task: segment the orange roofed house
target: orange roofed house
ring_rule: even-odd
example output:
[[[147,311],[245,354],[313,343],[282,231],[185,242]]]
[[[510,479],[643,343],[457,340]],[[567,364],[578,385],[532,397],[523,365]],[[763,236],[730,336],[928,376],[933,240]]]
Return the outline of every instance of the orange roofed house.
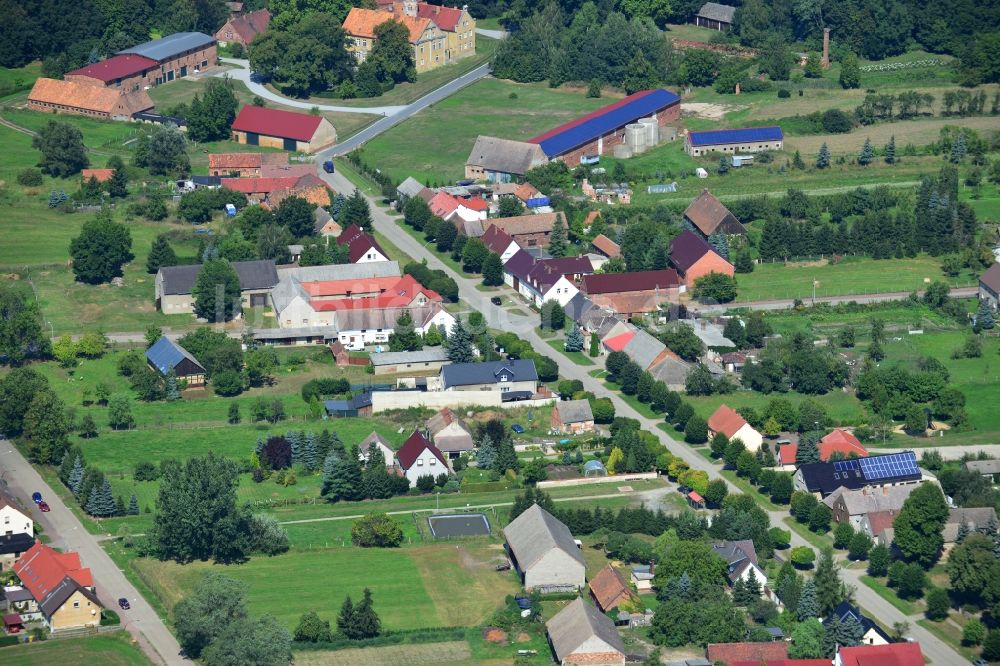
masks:
[[[633,603],[638,600],[635,594],[618,571],[608,564],[597,573],[588,585],[590,593],[599,609],[605,613],[617,608],[624,603]]]
[[[249,178],[258,178],[264,176],[263,170],[265,166],[279,166],[288,164],[288,153],[266,153],[245,152],[241,153],[208,154],[210,176]]]
[[[94,590],[93,578],[90,569],[81,567],[79,553],[61,553],[38,541],[15,564],[13,569],[35,601],[36,613],[53,632],[99,625],[102,607]]]
[[[128,92],[115,88],[109,88],[73,81],[38,78],[28,96],[28,108],[37,111],[74,114],[107,120],[128,120],[138,113],[151,110],[154,105],[148,94],[143,90]]]
[[[727,405],[723,404],[716,410],[708,420],[709,437],[714,437],[716,433],[724,433],[729,440],[740,439],[748,451],[755,452],[761,447],[763,440],[761,433],[756,430],[738,413]]]
[[[868,457],[868,452],[858,439],[850,432],[842,429],[835,429],[820,440],[818,447],[821,461],[826,463],[836,454],[842,459]],[[782,446],[778,451],[779,463],[782,467],[795,466],[798,444],[794,443]]]
[[[215,38],[222,47],[232,43],[238,43],[245,47],[249,45],[257,35],[265,31],[271,19],[271,13],[266,9],[262,9],[230,18],[215,34]]]
[[[685,230],[672,240],[670,248],[670,255],[671,261],[683,277],[685,286],[689,289],[693,289],[697,279],[714,272],[719,273],[732,277],[734,273],[734,266],[724,258],[703,238],[695,232]]]
[[[417,73],[425,72],[475,54],[475,22],[465,7],[459,8],[438,6],[412,0],[397,2],[390,0],[379,0],[377,9],[352,8],[342,25],[348,36],[348,49],[359,62],[364,62],[376,42],[375,27],[393,19],[407,28]]]

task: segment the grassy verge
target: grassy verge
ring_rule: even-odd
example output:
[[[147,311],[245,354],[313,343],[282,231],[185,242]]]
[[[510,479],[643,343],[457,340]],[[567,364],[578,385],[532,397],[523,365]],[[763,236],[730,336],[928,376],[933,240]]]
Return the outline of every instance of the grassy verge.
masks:
[[[952,624],[947,620],[939,622],[926,619],[917,620],[917,624],[922,627],[954,649],[971,661],[975,659],[979,658],[981,650],[962,643],[962,629]],[[956,618],[956,614],[951,614],[949,619]]]
[[[7,666],[40,666],[48,664],[99,664],[103,666],[137,666],[151,663],[137,645],[132,644],[130,635],[123,631],[79,638],[43,641],[11,647],[0,648],[0,662]]]
[[[769,497],[759,492],[750,482],[743,478],[738,476],[734,471],[722,469],[718,471],[722,476],[742,490],[746,494],[751,496],[760,505],[767,510],[772,511],[780,511],[787,510],[787,506],[779,505],[772,502]]]
[[[634,395],[626,395],[621,392],[619,385],[613,382],[605,380],[602,384],[610,391],[615,391],[620,398],[644,417],[652,419],[662,419],[664,415],[655,411],[645,404],[640,402]]]
[[[549,340],[548,343],[553,349],[579,365],[588,366],[593,366],[594,362],[583,352],[570,352],[564,350],[564,340]]]
[[[913,615],[919,612],[919,608],[912,603],[899,598],[896,593],[885,585],[879,580],[867,575],[863,575],[859,577],[860,581],[871,589],[877,594],[907,616]]]
[[[796,521],[794,517],[787,517],[782,520],[787,526],[804,539],[819,552],[827,548],[832,548],[832,541],[824,535],[819,535],[812,531],[806,526]]]

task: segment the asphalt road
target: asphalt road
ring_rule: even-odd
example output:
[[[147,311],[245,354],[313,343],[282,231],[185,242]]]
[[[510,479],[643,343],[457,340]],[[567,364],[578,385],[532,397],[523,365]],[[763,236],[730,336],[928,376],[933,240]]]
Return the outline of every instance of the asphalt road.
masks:
[[[101,546],[97,536],[90,534],[32,466],[8,440],[0,440],[0,476],[7,484],[7,490],[29,508],[30,517],[43,528],[53,547],[79,552],[83,566],[90,568],[93,574],[97,595],[103,605],[118,612],[124,628],[136,639],[144,652],[154,664],[191,664],[192,662],[180,656],[181,649],[178,642],[145,599],[139,593]],[[52,510],[43,514],[35,508],[30,496],[36,491],[41,493]],[[117,600],[122,597],[129,599],[131,609],[126,611],[119,609]]]
[[[721,478],[718,467],[685,444],[674,439],[658,427],[663,421],[646,418],[622,400],[618,394],[605,388],[601,381],[589,375],[589,371],[599,367],[578,365],[550,346],[535,330],[537,317],[514,315],[509,309],[522,303],[511,289],[503,291],[504,306],[494,306],[489,299],[496,293],[478,291],[478,281],[456,273],[421,243],[399,226],[373,198],[367,197],[371,207],[374,227],[410,258],[418,261],[425,260],[430,268],[443,270],[455,280],[459,288],[460,301],[470,308],[483,313],[487,326],[494,329],[514,332],[533,347],[555,358],[564,378],[582,381],[585,390],[611,398],[617,415],[637,419],[642,427],[657,436],[665,448],[688,463],[692,469],[703,470],[712,478]],[[964,663],[964,658],[914,621],[919,618],[907,617],[860,581],[861,570],[840,569],[845,583],[853,587],[856,602],[887,626],[904,621],[910,624],[909,636],[920,642],[924,654],[932,663],[944,666]],[[341,173],[327,174],[321,170],[319,174],[335,191],[346,194],[353,192],[354,186]],[[769,512],[772,525],[784,527],[783,519],[790,515],[785,511]],[[792,530],[792,546],[812,546]],[[731,491],[741,491],[727,480]]]

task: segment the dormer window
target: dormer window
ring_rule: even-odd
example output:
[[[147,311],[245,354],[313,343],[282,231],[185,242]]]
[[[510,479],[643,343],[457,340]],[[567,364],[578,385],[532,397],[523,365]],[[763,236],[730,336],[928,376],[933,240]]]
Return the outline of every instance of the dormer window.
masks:
[[[509,377],[508,376],[506,373],[500,375],[500,380],[501,382],[505,382],[509,381]]]

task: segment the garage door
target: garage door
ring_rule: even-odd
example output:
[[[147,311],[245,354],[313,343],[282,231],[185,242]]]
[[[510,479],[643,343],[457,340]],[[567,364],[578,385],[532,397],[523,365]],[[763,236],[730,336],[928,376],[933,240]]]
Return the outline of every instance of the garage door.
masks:
[[[247,132],[247,145],[259,145],[259,136],[257,133]]]

